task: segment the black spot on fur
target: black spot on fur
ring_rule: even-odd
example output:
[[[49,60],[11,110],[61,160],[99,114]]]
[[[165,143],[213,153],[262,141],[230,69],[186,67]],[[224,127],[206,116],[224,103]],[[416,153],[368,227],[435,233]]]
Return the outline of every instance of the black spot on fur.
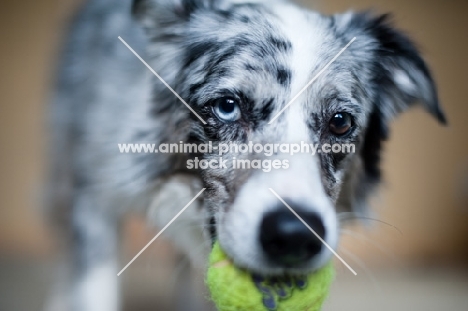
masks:
[[[232,10],[245,9],[247,9],[252,12],[258,12],[262,10],[262,5],[257,3],[234,3],[231,7]]]
[[[218,42],[212,41],[203,41],[201,42],[197,42],[190,45],[187,50],[187,54],[185,58],[184,65],[186,67],[190,66],[191,64],[201,57],[206,54],[217,50],[220,48],[220,44]]]
[[[188,96],[192,96],[194,94],[205,85],[206,82],[204,80],[203,82],[192,84],[190,85],[189,90],[190,95]]]
[[[261,110],[262,120],[266,120],[268,117],[273,112],[274,106],[274,100],[275,99],[271,98],[264,104]]]
[[[245,64],[244,67],[246,70],[254,72],[259,70],[259,68],[258,67],[251,64]]]
[[[381,177],[380,165],[382,144],[388,137],[388,129],[386,124],[377,107],[376,107],[369,117],[368,126],[365,135],[361,152],[361,156],[363,160],[364,170],[369,181],[378,182]]]
[[[143,7],[147,0],[133,0],[131,8],[131,11],[132,15],[136,15],[140,13],[140,11],[144,10],[144,7]]]
[[[253,126],[255,128],[259,126],[261,122],[268,120],[274,109],[274,100],[275,99],[271,98],[269,99],[265,99],[260,105],[260,102],[258,108],[253,108],[253,103],[250,104],[251,109],[249,109],[249,121]]]
[[[331,190],[336,182],[336,178],[334,176],[334,171],[333,158],[325,154],[321,153],[319,155],[322,177],[322,181],[324,185],[325,192],[326,192],[328,196],[331,196],[332,194]]]
[[[216,12],[223,17],[227,19],[229,19],[233,17],[233,13],[229,11],[223,10],[217,10]]]
[[[244,23],[248,23],[250,22],[250,18],[247,16],[243,15],[239,17],[239,20]]]
[[[270,99],[266,99],[262,104],[261,108],[253,112],[253,114],[252,119],[257,123],[260,121],[266,121],[271,114],[274,108],[274,99],[272,98]]]
[[[176,7],[176,12],[179,16],[187,18],[194,12],[201,9],[214,8],[214,0],[203,1],[195,0],[182,0],[181,5]]]
[[[277,80],[279,84],[283,86],[287,86],[290,82],[291,78],[291,73],[289,70],[285,69],[278,69],[277,72]]]
[[[291,50],[292,46],[291,42],[287,41],[271,36],[268,39],[268,41],[274,45],[277,49],[283,52],[287,52]]]
[[[234,47],[229,47],[229,48],[225,50],[218,55],[213,57],[213,61],[212,62],[208,62],[205,69],[208,73],[207,74],[207,78],[213,75],[218,69],[219,71],[219,65],[223,62],[230,59],[231,58],[238,54],[240,51],[238,48]]]
[[[216,223],[216,219],[214,215],[211,215],[208,220],[209,232],[213,246],[216,241],[217,237]]]

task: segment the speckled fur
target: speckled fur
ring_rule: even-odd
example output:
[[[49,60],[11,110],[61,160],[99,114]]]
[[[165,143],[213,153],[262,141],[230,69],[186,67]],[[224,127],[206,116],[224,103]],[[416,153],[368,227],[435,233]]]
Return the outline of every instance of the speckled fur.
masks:
[[[122,216],[129,211],[139,211],[147,214],[150,223],[162,227],[203,187],[207,188],[203,196],[180,218],[187,226],[172,226],[167,235],[198,264],[203,265],[205,258],[192,250],[206,244],[205,255],[213,238],[217,238],[236,263],[256,271],[271,274],[284,272],[285,268],[269,262],[262,254],[257,237],[258,226],[263,214],[277,205],[277,199],[267,190],[270,186],[282,196],[320,214],[331,233],[327,240],[335,248],[338,238],[337,213],[344,211],[363,212],[368,195],[380,181],[379,160],[382,141],[387,140],[389,121],[418,101],[441,122],[445,122],[429,70],[409,38],[390,25],[388,16],[352,12],[328,16],[304,9],[285,1],[259,1],[145,0],[134,1],[96,0],[87,2],[72,24],[58,78],[57,92],[52,106],[53,140],[53,167],[51,194],[55,204],[70,211],[68,221],[74,248],[73,310],[108,311],[119,309],[117,286],[110,286],[106,302],[92,302],[96,284],[87,282],[97,275],[108,284],[116,283],[119,223]],[[297,156],[291,159],[291,169],[266,173],[250,170],[186,170],[184,161],[196,155],[142,154],[119,154],[117,143],[209,142],[248,141],[265,142],[356,143],[357,153],[346,155]],[[222,95],[238,98],[243,116],[235,123],[223,123],[213,114],[212,103]],[[353,37],[358,38],[339,59],[270,126],[267,122]],[[193,108],[208,124],[203,124],[164,87],[116,37],[127,41]],[[353,131],[344,137],[335,137],[328,132],[328,123],[333,114],[342,111],[350,113],[354,119]],[[331,254],[325,249],[322,254],[297,271],[316,269],[329,259]]]

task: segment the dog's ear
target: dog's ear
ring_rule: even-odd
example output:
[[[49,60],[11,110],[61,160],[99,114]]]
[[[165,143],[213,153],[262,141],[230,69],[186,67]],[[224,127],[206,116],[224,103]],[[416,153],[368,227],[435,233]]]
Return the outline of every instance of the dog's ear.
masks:
[[[387,120],[392,118],[415,103],[419,103],[441,123],[446,124],[446,118],[440,106],[436,87],[429,69],[412,40],[401,31],[394,28],[390,21],[391,16],[387,14],[375,16],[367,12],[362,13],[347,13],[341,16],[341,20],[345,19],[347,29],[343,32],[353,32],[357,37],[361,36],[362,44],[371,45],[367,47],[373,54],[373,85],[376,96],[375,102],[380,112]]]
[[[356,35],[356,40],[349,49],[363,61],[371,61],[370,80],[365,87],[369,87],[368,94],[372,94],[373,105],[359,155],[356,159],[352,170],[348,172],[340,200],[341,205],[347,210],[364,213],[368,196],[379,182],[381,178],[380,167],[380,155],[383,143],[389,136],[389,124],[390,120],[416,103],[422,104],[424,108],[440,122],[446,125],[446,119],[439,103],[437,90],[430,71],[415,45],[404,33],[394,28],[391,24],[389,15],[374,16],[368,12],[360,13],[350,12],[333,17],[338,32],[349,40]]]

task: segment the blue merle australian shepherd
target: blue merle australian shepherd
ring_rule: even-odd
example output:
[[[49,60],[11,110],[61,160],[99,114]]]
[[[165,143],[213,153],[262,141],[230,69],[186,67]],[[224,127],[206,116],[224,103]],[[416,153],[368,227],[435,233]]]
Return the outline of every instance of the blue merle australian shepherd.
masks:
[[[194,266],[204,266],[213,241],[218,240],[237,266],[265,275],[308,273],[323,266],[333,255],[268,189],[274,189],[334,250],[337,246],[342,215],[358,215],[365,212],[367,197],[380,181],[379,161],[382,144],[388,137],[391,120],[417,102],[440,122],[445,122],[431,73],[412,41],[390,24],[388,16],[350,12],[333,15],[324,15],[281,0],[88,0],[73,21],[65,43],[52,110],[53,127],[52,196],[60,214],[66,216],[72,268],[61,302],[53,301],[51,309],[81,311],[116,311],[121,307],[117,274],[125,262],[119,260],[120,229],[124,214],[142,212],[151,225],[162,228],[202,189],[207,188],[165,233],[189,257]],[[355,153],[300,154],[289,158],[289,168],[269,171],[226,168],[187,169],[186,161],[196,157],[208,159],[219,155],[204,153],[152,153],[122,154],[116,146],[120,143],[181,143],[262,142],[353,143],[356,149]],[[355,37],[355,41],[274,121],[270,122],[309,81]],[[142,57],[196,113],[191,111],[119,40],[119,36]],[[204,310],[208,308],[193,304],[183,310]],[[243,154],[244,158],[261,158],[260,154]]]

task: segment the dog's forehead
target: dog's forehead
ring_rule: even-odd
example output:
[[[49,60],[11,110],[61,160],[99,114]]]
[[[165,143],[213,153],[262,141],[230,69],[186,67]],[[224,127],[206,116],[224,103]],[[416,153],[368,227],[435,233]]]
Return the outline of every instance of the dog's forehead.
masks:
[[[284,105],[304,88],[349,41],[339,36],[334,28],[334,22],[332,18],[288,4],[274,2],[269,6],[253,4],[236,5],[225,11],[207,11],[193,17],[189,30],[185,68],[191,68],[191,95],[197,92],[196,97],[202,102],[217,96],[224,90],[239,91],[251,99],[251,103],[260,109],[273,100],[275,108]],[[304,93],[298,100],[308,107],[309,112],[323,110],[330,101],[324,100],[335,97],[351,98],[358,93],[363,80],[355,78],[359,70],[359,65],[354,63],[351,51],[340,56]]]

